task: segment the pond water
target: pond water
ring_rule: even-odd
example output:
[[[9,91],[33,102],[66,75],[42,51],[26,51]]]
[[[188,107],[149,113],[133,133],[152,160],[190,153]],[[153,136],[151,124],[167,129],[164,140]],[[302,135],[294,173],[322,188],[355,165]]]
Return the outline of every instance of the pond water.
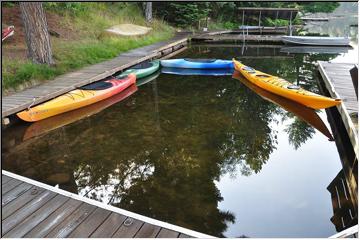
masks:
[[[326,188],[342,167],[335,143],[319,131],[291,112],[265,99],[249,88],[242,81],[231,76],[191,76],[173,75],[162,73],[152,81],[131,90],[129,97],[121,96],[83,111],[75,111],[33,124],[19,123],[2,131],[2,165],[3,169],[100,201],[141,214],[215,236],[236,237],[327,237],[335,233],[335,228],[330,219],[333,214],[330,194]],[[316,81],[316,60],[333,60],[338,54],[296,54],[282,51],[276,46],[261,47],[256,45],[234,46],[194,45],[176,57],[239,59],[246,64],[267,73],[280,76],[309,90],[319,92]],[[318,115],[330,130],[325,111],[318,111]]]

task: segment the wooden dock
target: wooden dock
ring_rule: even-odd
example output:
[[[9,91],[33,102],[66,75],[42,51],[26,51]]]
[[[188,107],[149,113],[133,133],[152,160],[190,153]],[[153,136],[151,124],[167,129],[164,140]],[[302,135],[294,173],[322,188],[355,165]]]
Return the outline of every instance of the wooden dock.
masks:
[[[200,41],[208,43],[220,42],[247,42],[266,43],[281,44],[283,43],[281,37],[281,35],[250,35],[239,33],[237,34],[231,34],[225,35],[219,34],[215,35],[206,35],[206,34],[195,36],[190,39],[193,41]]]
[[[320,61],[318,61],[318,69],[324,81],[326,87],[330,94],[334,98],[338,98],[342,99],[342,103],[336,107],[339,112],[346,129],[357,159],[359,159],[358,130],[358,101],[356,97],[356,93],[353,84],[349,70],[354,67],[355,64],[349,63],[335,63]]]
[[[188,37],[191,35],[188,33],[180,33],[170,40],[135,49],[122,54],[113,59],[86,67],[76,71],[62,75],[51,81],[46,82],[38,86],[33,87],[23,91],[2,98],[2,118],[4,118],[34,105],[36,105],[63,94],[76,88],[105,78],[141,62],[152,59],[159,58],[180,50],[187,45]]]
[[[2,237],[9,238],[41,238],[45,237],[58,238],[63,238],[67,237],[76,238],[86,238],[90,237],[103,238],[194,238],[214,238],[211,236],[150,218],[121,209],[53,187],[18,175],[2,170]]]

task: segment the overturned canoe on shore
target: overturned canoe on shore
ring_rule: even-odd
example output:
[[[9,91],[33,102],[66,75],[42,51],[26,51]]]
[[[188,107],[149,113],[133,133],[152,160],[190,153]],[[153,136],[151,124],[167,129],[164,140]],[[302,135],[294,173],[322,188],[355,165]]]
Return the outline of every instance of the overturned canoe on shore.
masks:
[[[234,59],[235,70],[239,71],[244,77],[254,84],[266,90],[299,103],[311,108],[315,109],[319,109],[331,107],[335,106],[341,103],[341,99],[334,99],[313,93],[308,91],[281,78],[274,76],[258,71],[239,62]]]
[[[136,82],[136,74],[131,74],[121,79],[117,79],[112,77],[101,81],[92,83],[71,91],[67,93],[57,97],[51,100],[30,108],[16,114],[21,119],[28,122],[34,122],[56,115],[73,110],[95,103],[108,98],[116,94],[121,92]]]
[[[216,69],[233,68],[233,63],[231,60],[211,59],[194,59],[187,58],[183,59],[173,59],[161,60],[161,65],[162,67],[175,68],[180,68],[199,69]]]

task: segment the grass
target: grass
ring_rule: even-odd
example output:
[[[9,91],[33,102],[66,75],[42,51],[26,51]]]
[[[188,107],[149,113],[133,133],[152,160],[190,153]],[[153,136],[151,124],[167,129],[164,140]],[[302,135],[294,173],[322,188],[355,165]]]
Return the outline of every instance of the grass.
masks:
[[[117,3],[113,4],[107,3],[87,3],[86,10],[75,15],[68,11],[63,12],[63,20],[62,25],[73,30],[76,34],[76,40],[66,41],[54,38],[52,40],[52,45],[53,55],[56,65],[51,67],[46,65],[38,65],[33,63],[28,60],[23,60],[3,58],[2,66],[3,86],[3,90],[17,89],[21,86],[30,82],[35,82],[52,79],[61,74],[89,65],[97,63],[116,57],[121,53],[132,49],[169,39],[173,36],[173,29],[162,21],[155,20],[150,24],[146,23],[138,6],[130,3]],[[103,30],[109,27],[121,23],[130,23],[142,25],[146,25],[154,29],[148,34],[141,37],[102,37]]]

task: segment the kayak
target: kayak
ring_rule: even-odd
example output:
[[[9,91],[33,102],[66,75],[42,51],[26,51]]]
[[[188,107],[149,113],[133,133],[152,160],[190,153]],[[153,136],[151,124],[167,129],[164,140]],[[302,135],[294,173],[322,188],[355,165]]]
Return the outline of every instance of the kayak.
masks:
[[[234,68],[214,69],[200,69],[180,68],[172,68],[164,67],[160,69],[162,73],[178,75],[194,75],[213,76],[221,76],[232,75],[234,71]]]
[[[327,137],[329,141],[334,141],[334,138],[325,124],[315,111],[315,110],[307,107],[294,101],[288,99],[265,90],[257,86],[246,79],[238,72],[234,72],[232,77],[242,82],[242,83],[264,99],[277,105],[294,114],[301,119],[319,131]]]
[[[155,60],[150,62],[149,61],[138,64],[128,69],[122,73],[115,77],[123,77],[131,73],[133,73],[136,75],[136,79],[138,79],[143,78],[152,74],[158,70],[160,66],[160,62],[159,60]]]
[[[130,96],[137,91],[138,87],[134,84],[127,88],[123,91],[117,94],[102,101],[97,102],[88,106],[72,111],[57,115],[31,124],[26,130],[23,136],[23,141],[27,140],[34,137],[40,136],[51,131],[80,120],[98,113],[107,108],[125,99]]]
[[[161,60],[161,66],[163,67],[176,68],[181,68],[200,69],[216,69],[229,68],[233,68],[233,62],[230,60],[210,59],[194,59],[186,58],[184,59],[173,59]]]
[[[92,83],[71,91],[67,93],[57,97],[51,100],[18,113],[17,112],[17,116],[24,121],[33,122],[37,121],[56,115],[76,109],[95,103],[110,97],[124,90],[136,82],[136,74],[129,74],[129,75],[121,79],[110,77],[104,80],[97,82]]]
[[[315,109],[319,109],[331,107],[335,106],[341,103],[341,99],[334,99],[313,93],[308,91],[281,78],[274,76],[258,71],[239,62],[233,59],[235,68],[235,70],[239,71],[244,77],[254,84],[266,90],[281,96],[292,100],[311,108]]]

